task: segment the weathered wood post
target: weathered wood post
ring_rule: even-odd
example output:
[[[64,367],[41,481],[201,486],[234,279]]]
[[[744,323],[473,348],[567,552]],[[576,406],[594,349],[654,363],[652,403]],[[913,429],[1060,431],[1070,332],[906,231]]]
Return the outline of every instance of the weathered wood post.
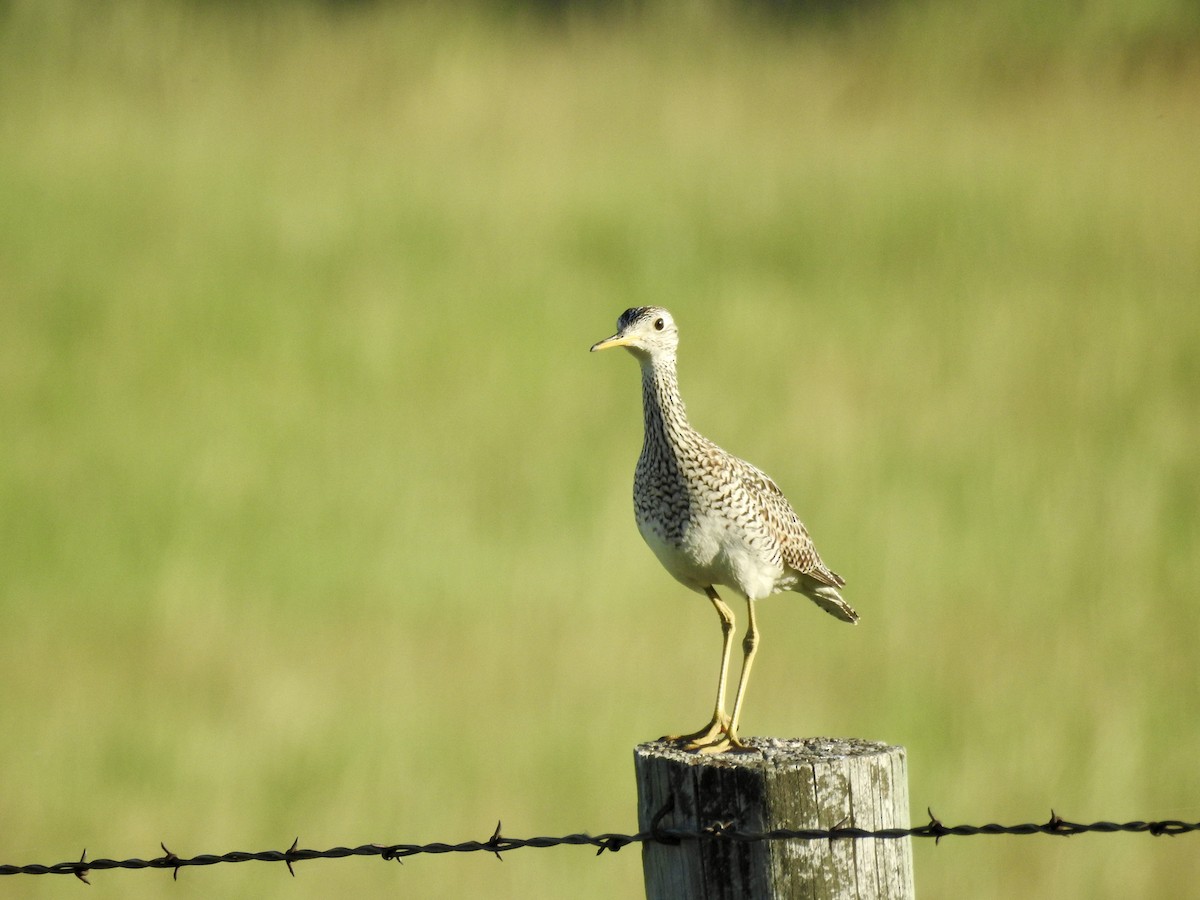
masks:
[[[642,744],[635,749],[639,829],[700,831],[717,823],[746,832],[854,827],[869,830],[909,827],[906,757],[903,747],[859,740],[818,738],[783,740],[755,737],[747,740],[758,752],[703,756],[661,741]],[[891,839],[779,840],[742,842],[717,837],[670,844],[647,840],[642,847],[647,900],[734,898],[744,900],[884,898],[906,900],[914,897],[911,838]]]

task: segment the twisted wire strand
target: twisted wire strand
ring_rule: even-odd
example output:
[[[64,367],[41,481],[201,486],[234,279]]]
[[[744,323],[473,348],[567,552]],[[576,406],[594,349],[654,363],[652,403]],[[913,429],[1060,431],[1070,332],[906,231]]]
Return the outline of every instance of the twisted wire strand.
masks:
[[[942,838],[987,835],[1046,835],[1069,836],[1087,833],[1143,833],[1155,836],[1171,836],[1200,831],[1200,823],[1176,820],[1078,823],[1065,820],[1053,812],[1046,823],[963,825],[945,825],[929,810],[930,822],[913,827],[872,830],[849,827],[822,829],[776,829],[764,832],[745,831],[726,823],[715,823],[699,830],[664,829],[656,827],[633,834],[607,833],[596,835],[577,833],[554,837],[513,838],[502,835],[499,822],[490,839],[455,843],[435,842],[420,844],[366,844],[355,847],[340,846],[322,850],[300,848],[298,837],[288,850],[243,851],[180,857],[161,844],[164,855],[149,859],[133,857],[119,860],[106,858],[88,859],[86,849],[79,860],[52,864],[0,865],[0,875],[74,875],[87,883],[90,872],[113,869],[168,869],[176,879],[182,868],[254,861],[284,863],[294,876],[293,864],[299,861],[356,857],[374,857],[402,863],[405,858],[425,854],[488,852],[502,859],[501,854],[519,849],[570,846],[597,847],[597,854],[617,851],[628,845],[655,842],[674,844],[695,840],[722,840],[744,843],[783,840],[891,840],[909,838],[933,838],[937,844]]]

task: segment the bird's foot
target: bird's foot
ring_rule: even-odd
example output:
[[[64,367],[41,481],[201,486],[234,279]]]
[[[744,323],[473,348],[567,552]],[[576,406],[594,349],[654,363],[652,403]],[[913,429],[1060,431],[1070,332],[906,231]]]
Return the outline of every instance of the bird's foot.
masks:
[[[734,734],[724,734],[712,742],[700,745],[689,744],[685,749],[691,750],[703,755],[715,755],[728,752],[739,753],[757,752],[756,748],[743,742]]]
[[[716,714],[710,722],[697,731],[680,735],[665,735],[660,740],[684,744],[686,749],[694,749],[699,746],[704,746],[714,742],[727,733],[730,722],[729,717],[722,714]]]
[[[682,749],[708,755],[729,752],[753,752],[755,748],[742,742],[733,730],[730,718],[726,715],[718,714],[707,725],[695,732],[683,735],[666,735],[661,740],[684,744]]]
[[[737,738],[732,738],[727,735],[715,741],[711,744],[703,744],[699,746],[686,746],[685,750],[690,750],[704,756],[715,756],[719,754],[750,754],[757,751],[748,744],[744,744]]]

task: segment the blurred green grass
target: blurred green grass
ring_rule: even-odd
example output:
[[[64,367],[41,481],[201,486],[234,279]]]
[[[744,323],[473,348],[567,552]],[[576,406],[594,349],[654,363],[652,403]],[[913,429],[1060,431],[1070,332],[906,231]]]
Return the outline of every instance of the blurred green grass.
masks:
[[[699,428],[769,471],[793,498],[864,620],[845,630],[786,597],[762,605],[763,642],[744,724],[749,734],[846,734],[907,745],[915,819],[928,804],[948,823],[1076,818],[1200,818],[1196,584],[1200,581],[1200,169],[1200,41],[1195,10],[1184,2],[1081,4],[1070,17],[1018,0],[967,13],[947,3],[879,6],[835,22],[776,21],[707,6],[551,17],[400,6],[13,3],[0,10],[0,674],[4,688],[0,862],[139,855],[273,848],[485,837],[498,817],[510,835],[634,829],[631,746],[706,716],[719,640],[711,612],[661,571],[633,528],[629,494],[641,423],[634,362],[586,354],[627,305],[663,303],[682,323],[681,383]],[[185,872],[173,892],[235,897],[407,891],[429,895],[629,897],[642,889],[637,852],[599,858],[568,849],[479,858],[313,864]],[[916,883],[924,896],[1178,896],[1200,876],[1191,841],[1122,837],[918,843]],[[158,876],[111,872],[92,879],[101,896],[156,896]],[[55,897],[63,882],[29,878],[8,889]]]

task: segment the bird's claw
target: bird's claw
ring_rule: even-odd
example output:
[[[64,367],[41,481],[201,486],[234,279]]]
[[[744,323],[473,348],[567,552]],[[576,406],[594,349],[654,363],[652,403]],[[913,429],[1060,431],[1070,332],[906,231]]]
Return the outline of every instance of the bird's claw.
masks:
[[[715,755],[728,752],[737,753],[747,753],[756,752],[756,748],[745,743],[735,736],[728,734],[712,742],[704,744],[688,744],[685,749],[704,755]]]
[[[732,729],[732,723],[728,716],[716,715],[707,725],[695,732],[689,734],[664,736],[660,740],[682,744],[684,750],[707,755],[712,755],[728,752],[753,752],[755,748],[743,742]]]
[[[690,733],[679,735],[665,735],[660,740],[676,743],[683,743],[687,749],[695,749],[695,747],[708,745],[720,739],[720,737],[728,733],[730,722],[727,716],[714,715],[713,719],[699,730]]]

